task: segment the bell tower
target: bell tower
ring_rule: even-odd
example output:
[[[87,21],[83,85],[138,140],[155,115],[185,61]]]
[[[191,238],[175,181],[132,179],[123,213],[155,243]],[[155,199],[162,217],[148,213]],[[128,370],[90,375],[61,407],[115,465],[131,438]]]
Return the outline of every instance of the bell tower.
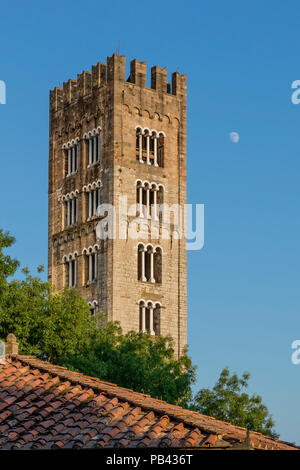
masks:
[[[49,183],[48,278],[58,291],[66,285],[77,288],[90,305],[92,313],[99,309],[108,321],[119,321],[124,332],[132,330],[173,336],[176,346],[176,354],[180,355],[187,341],[186,239],[182,236],[179,222],[183,214],[186,197],[186,76],[174,72],[170,84],[167,79],[167,69],[156,66],[151,68],[151,88],[147,88],[147,64],[136,60],[131,61],[129,78],[125,78],[125,57],[114,54],[106,63],[100,63],[78,75],[76,80],[70,80],[50,92]],[[107,213],[98,209],[104,204],[113,207],[114,237],[99,237],[99,225],[104,224]],[[167,224],[164,216],[168,211],[170,216]]]

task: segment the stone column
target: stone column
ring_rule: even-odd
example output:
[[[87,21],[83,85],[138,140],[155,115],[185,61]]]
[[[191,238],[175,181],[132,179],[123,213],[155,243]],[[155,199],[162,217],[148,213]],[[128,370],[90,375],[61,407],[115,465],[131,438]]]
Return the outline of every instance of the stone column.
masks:
[[[154,220],[158,220],[157,211],[157,191],[158,191],[156,187],[153,191],[154,191],[153,198],[153,216]]]
[[[88,196],[89,200],[89,204],[88,213],[89,219],[92,215],[92,193],[93,192],[89,191]]]
[[[149,308],[150,324],[150,335],[155,335],[154,328],[153,330],[154,317],[153,306],[152,306],[150,307]]]
[[[143,189],[141,185],[139,188],[139,205],[140,217],[144,217],[143,210],[143,199],[142,197],[143,193]]]
[[[69,279],[68,281],[69,287],[72,287],[72,260],[69,260],[68,264],[69,272]]]
[[[146,190],[146,210],[147,218],[150,218],[151,217],[150,212],[150,187],[147,187]]]
[[[94,208],[93,215],[96,215],[97,206],[96,205],[96,190],[97,192],[96,188],[94,191],[93,189],[93,196]]]
[[[141,308],[142,310],[142,323],[141,328],[143,333],[145,333],[146,329],[146,308],[144,304]]]
[[[92,162],[92,137],[89,137],[89,144],[88,159],[88,164],[89,166]]]
[[[93,155],[92,160],[94,164],[96,161],[96,137],[98,136],[94,136],[92,137],[93,141]]]
[[[157,136],[154,136],[154,166],[158,166],[157,159]]]
[[[141,249],[140,250],[142,254],[141,257],[141,281],[146,282],[147,280],[145,274],[145,248],[143,248]]]
[[[71,148],[71,173],[74,173],[75,169],[75,148],[73,145]]]
[[[150,253],[150,281],[151,283],[155,283],[154,274],[154,254],[153,249]]]
[[[72,208],[71,203],[71,199],[68,199],[67,204],[67,214],[68,226],[71,225],[71,220],[72,222],[71,215],[71,210]]]
[[[150,137],[148,134],[146,137],[146,144],[147,154],[146,152],[147,160],[147,164],[150,165]]]
[[[94,255],[95,265],[94,271],[95,279],[97,279],[97,268],[98,268],[97,264],[98,260],[98,257],[97,250]]]
[[[142,135],[140,132],[139,137],[139,162],[142,163],[143,163],[142,154]]]
[[[78,285],[77,284],[77,259],[75,256],[74,263],[74,286]]]
[[[72,223],[75,224],[76,222],[76,220],[77,216],[76,218],[77,206],[77,202],[76,198],[73,198],[72,200],[73,204],[72,202],[73,214],[73,218]]]
[[[68,169],[67,174],[69,175],[71,172],[71,148],[68,148]]]
[[[88,256],[88,280],[91,281],[92,279],[92,262],[91,253],[89,253]]]

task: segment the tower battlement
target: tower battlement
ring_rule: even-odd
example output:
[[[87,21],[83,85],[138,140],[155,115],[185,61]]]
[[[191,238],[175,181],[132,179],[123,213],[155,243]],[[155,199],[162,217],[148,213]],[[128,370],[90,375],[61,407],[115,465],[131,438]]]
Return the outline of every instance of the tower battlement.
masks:
[[[149,89],[161,94],[164,93],[173,96],[179,96],[186,95],[186,75],[176,72],[172,73],[171,83],[167,79],[167,67],[161,68],[156,65],[151,68],[151,88],[147,88],[147,64],[146,62],[135,59],[130,62],[130,74],[126,81],[125,56],[119,56],[114,53],[111,57],[107,57],[107,63],[100,62],[92,66],[92,71],[85,71],[77,75],[77,80],[71,79],[63,83],[63,87],[56,87],[50,91],[50,110],[55,111],[76,102],[80,99],[91,94],[95,90],[101,87],[106,86],[116,80],[126,83],[130,83],[141,88]]]

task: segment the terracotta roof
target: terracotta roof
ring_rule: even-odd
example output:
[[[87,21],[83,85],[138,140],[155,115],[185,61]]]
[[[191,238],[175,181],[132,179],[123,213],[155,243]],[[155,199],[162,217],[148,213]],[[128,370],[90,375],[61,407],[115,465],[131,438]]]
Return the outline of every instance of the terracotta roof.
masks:
[[[240,427],[152,398],[147,395],[71,371],[65,368],[41,361],[31,356],[16,355],[8,358],[4,364],[0,364],[0,449],[41,449],[74,448],[129,447],[154,447],[231,448],[246,441],[246,430]],[[250,445],[256,449],[280,449],[284,450],[295,449],[292,445],[265,436],[259,433],[250,432]]]

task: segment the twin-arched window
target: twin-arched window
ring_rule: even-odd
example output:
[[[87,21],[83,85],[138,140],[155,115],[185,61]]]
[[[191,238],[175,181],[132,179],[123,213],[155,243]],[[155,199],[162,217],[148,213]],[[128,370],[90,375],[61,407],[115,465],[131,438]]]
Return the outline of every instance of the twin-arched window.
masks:
[[[154,248],[150,243],[146,246],[141,243],[138,246],[138,280],[143,282],[158,283],[162,283],[162,249],[158,246]]]
[[[101,182],[102,181],[98,180],[83,187],[83,192],[87,193],[86,202],[86,210],[87,218],[95,217],[97,214],[97,209],[100,204],[100,194]]]
[[[143,333],[147,332],[151,335],[160,335],[161,308],[161,304],[158,302],[140,300],[139,305],[139,331]]]
[[[136,129],[136,158],[140,163],[144,163],[158,167],[164,167],[164,147],[165,135],[163,132],[159,132],[138,126]]]
[[[79,143],[79,139],[77,136],[77,138],[63,145],[63,149],[65,158],[65,176],[68,176],[77,172],[78,168]]]
[[[65,266],[65,283],[68,287],[72,288],[76,287],[77,283],[77,262],[78,254],[79,253],[75,252],[73,254],[65,255],[63,258],[63,262]]]
[[[97,245],[92,246],[94,247],[90,247],[87,249],[85,248],[82,253],[84,255],[85,265],[85,278],[84,283],[89,283],[93,282],[97,280],[98,268],[98,254],[99,246]]]
[[[100,127],[96,128],[98,129],[94,129],[84,134],[84,138],[86,141],[86,158],[87,166],[93,165],[99,161],[99,154]]]

